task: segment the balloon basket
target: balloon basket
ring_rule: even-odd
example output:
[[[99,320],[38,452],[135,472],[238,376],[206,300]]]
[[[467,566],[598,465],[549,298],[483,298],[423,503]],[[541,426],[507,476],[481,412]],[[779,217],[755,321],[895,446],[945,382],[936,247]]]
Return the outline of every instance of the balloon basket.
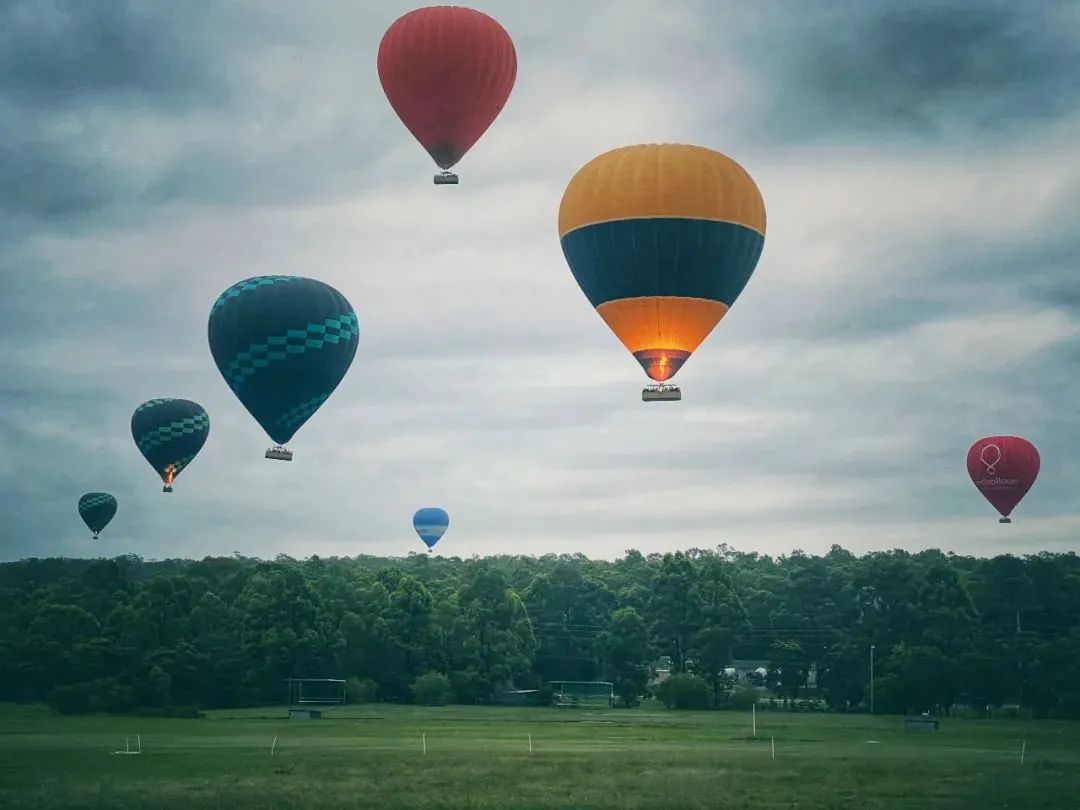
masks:
[[[293,452],[282,446],[276,446],[265,451],[265,458],[268,459],[290,461],[293,459]]]
[[[164,493],[172,493],[174,488],[170,485],[164,485],[162,491]]]
[[[1010,524],[1011,522],[1011,518],[1007,517],[1003,517],[999,519],[999,523],[1002,524]]]
[[[642,390],[642,401],[646,402],[661,401],[681,401],[681,391],[678,386],[668,385],[656,385],[654,386],[648,386]]]
[[[459,183],[459,179],[457,175],[449,171],[445,171],[435,175],[433,181],[435,185],[456,185]]]

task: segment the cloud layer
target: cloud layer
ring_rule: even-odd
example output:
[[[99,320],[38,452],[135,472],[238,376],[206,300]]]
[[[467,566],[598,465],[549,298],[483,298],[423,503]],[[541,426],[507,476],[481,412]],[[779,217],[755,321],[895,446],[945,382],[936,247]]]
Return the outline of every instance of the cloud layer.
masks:
[[[431,187],[432,165],[386,104],[374,67],[379,38],[409,3],[321,2],[316,13],[265,2],[159,4],[54,2],[8,3],[0,15],[0,291],[0,510],[0,558],[134,552],[149,556],[399,553],[421,548],[409,525],[416,507],[443,505],[452,525],[437,550],[449,554],[653,551],[720,543],[770,553],[828,548],[937,547],[978,554],[1075,548],[1080,532],[1080,374],[1080,287],[1076,274],[1080,196],[1079,14],[1070,7],[950,2],[829,5],[615,2],[475,5],[501,20],[518,46],[519,78],[506,110],[460,165],[460,187]],[[756,178],[768,205],[768,235],[760,266],[737,305],[681,372],[682,403],[643,405],[639,367],[589,307],[565,265],[554,223],[564,185],[591,156],[623,144],[660,141],[701,143],[731,154]],[[338,287],[360,315],[361,347],[345,382],[296,437],[291,465],[264,461],[267,439],[221,380],[206,346],[206,320],[213,298],[238,279],[265,273],[307,274]],[[203,452],[166,497],[129,436],[132,409],[155,395],[193,398],[209,410],[212,430]],[[966,477],[962,458],[972,440],[992,432],[1025,435],[1043,451],[1043,472],[1010,526],[1001,526]],[[111,491],[120,501],[118,516],[93,546],[75,511],[77,497],[89,490]]]

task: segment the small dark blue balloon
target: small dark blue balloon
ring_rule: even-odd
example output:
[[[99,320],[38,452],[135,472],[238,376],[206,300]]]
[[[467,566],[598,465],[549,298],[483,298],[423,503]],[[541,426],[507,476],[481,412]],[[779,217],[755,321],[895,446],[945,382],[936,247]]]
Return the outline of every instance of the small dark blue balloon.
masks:
[[[113,495],[106,493],[93,492],[82,495],[78,502],[78,511],[80,516],[89,529],[94,533],[94,540],[116,514],[118,503]]]
[[[332,394],[350,367],[358,346],[358,320],[352,307],[342,294],[327,284],[308,278],[276,275],[249,278],[228,288],[214,303],[208,321],[208,342],[216,365],[237,398],[277,444],[284,445]]]
[[[418,510],[413,516],[413,526],[420,538],[430,550],[448,529],[449,519],[448,513],[444,510],[436,507],[426,507]]]
[[[156,398],[143,403],[134,412],[131,422],[132,435],[139,450],[166,484],[170,485],[177,476],[190,464],[207,440],[209,428],[208,414],[202,406],[190,400],[169,398]]]

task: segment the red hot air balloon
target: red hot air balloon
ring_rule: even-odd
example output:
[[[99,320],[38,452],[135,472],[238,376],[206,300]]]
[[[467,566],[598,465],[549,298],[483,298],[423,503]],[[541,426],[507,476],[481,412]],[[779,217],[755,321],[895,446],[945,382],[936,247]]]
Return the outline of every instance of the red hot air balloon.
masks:
[[[1000,523],[1011,523],[1009,515],[1035,483],[1040,467],[1040,456],[1035,446],[1023,438],[1011,436],[990,436],[978,440],[970,448],[967,455],[967,468],[972,481],[983,495],[1001,514]]]
[[[473,9],[451,6],[434,6],[414,10],[397,19],[384,34],[378,51],[377,66],[380,80],[391,106],[408,129],[428,152],[443,172],[435,176],[435,184],[457,184],[457,176],[449,171],[487,130],[504,106],[515,82],[517,67],[515,47],[506,30],[495,19]]]

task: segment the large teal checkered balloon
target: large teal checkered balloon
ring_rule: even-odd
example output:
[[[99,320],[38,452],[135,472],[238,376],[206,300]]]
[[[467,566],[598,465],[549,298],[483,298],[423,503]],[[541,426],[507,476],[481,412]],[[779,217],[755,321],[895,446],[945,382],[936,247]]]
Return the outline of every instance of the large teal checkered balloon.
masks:
[[[133,414],[131,421],[132,434],[138,449],[162,479],[166,486],[171,486],[174,480],[191,462],[202,448],[208,436],[209,426],[208,414],[202,406],[190,400],[169,398],[156,398],[140,404]]]
[[[237,398],[276,443],[283,446],[332,394],[351,365],[358,345],[358,326],[355,312],[343,295],[331,286],[313,279],[281,275],[249,278],[228,288],[214,303],[208,321],[209,348],[220,371]]]

